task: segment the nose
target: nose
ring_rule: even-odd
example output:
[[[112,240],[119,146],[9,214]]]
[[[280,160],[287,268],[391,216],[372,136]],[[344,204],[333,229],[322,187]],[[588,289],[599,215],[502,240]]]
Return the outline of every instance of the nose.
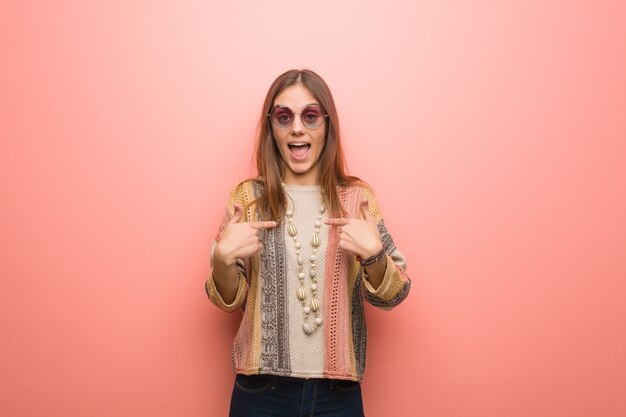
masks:
[[[302,122],[299,114],[296,114],[292,123],[291,128],[291,134],[297,136],[303,133],[304,131],[304,126]]]

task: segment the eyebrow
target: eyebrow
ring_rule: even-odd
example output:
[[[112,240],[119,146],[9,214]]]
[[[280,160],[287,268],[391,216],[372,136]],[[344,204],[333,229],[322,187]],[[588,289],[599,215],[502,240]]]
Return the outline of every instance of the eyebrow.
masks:
[[[313,102],[315,103],[309,103],[304,105],[300,110],[301,110],[309,106],[314,105],[319,106],[321,107],[319,103]],[[279,107],[284,108],[282,107],[292,110],[291,107],[284,105],[279,104],[275,104],[273,108]]]

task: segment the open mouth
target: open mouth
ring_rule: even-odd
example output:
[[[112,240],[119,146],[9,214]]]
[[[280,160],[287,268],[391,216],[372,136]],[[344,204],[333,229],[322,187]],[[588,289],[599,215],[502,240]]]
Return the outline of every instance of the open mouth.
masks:
[[[308,143],[293,143],[288,145],[290,152],[292,156],[299,159],[305,157],[308,153],[311,147],[312,146]]]

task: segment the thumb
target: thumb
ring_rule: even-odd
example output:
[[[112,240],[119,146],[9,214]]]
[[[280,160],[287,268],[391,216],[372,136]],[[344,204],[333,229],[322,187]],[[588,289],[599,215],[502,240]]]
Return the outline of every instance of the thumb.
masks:
[[[229,216],[229,220],[228,225],[230,225],[238,223],[241,219],[243,214],[243,210],[240,204],[235,204],[233,208],[234,208],[233,214]]]
[[[369,208],[369,200],[365,199],[361,201],[360,206],[360,210],[363,216],[363,219],[368,222],[374,222],[373,218],[370,213]]]

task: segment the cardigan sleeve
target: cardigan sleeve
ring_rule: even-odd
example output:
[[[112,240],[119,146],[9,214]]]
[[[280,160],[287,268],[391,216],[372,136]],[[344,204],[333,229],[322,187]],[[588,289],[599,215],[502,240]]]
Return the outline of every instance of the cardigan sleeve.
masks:
[[[384,223],[379,207],[373,194],[369,188],[365,188],[364,197],[368,199],[369,203],[370,211],[377,224],[381,239],[387,258],[387,265],[382,282],[378,288],[375,290],[364,275],[363,279],[365,292],[365,299],[374,306],[384,309],[390,309],[398,305],[407,297],[412,282],[406,272],[406,260],[404,256],[398,249]],[[360,273],[364,274],[362,267]]]
[[[229,304],[225,303],[217,289],[213,277],[213,265],[215,248],[230,218],[229,213],[234,212],[234,205],[238,204],[246,208],[246,202],[245,195],[242,184],[239,184],[230,194],[225,212],[218,230],[217,236],[213,242],[210,255],[211,271],[209,276],[205,283],[205,290],[210,300],[219,308],[227,312],[232,312],[243,308],[246,298],[248,289],[247,276],[247,263],[242,259],[237,259],[237,266],[239,282],[236,296],[233,302]]]

